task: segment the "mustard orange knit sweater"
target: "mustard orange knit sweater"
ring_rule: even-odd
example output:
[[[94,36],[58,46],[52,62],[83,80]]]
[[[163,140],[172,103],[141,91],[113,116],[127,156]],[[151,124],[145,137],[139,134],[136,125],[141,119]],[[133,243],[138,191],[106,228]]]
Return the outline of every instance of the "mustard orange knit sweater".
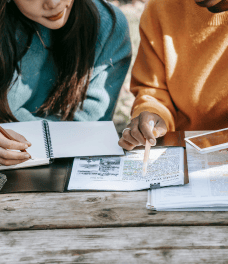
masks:
[[[132,117],[136,117],[143,111],[149,111],[160,115],[164,120],[169,130],[196,130],[217,129],[228,127],[228,12],[216,14],[211,13],[205,8],[200,7],[196,5],[194,0],[150,0],[147,5],[141,18],[140,27],[141,41],[135,64],[132,73],[131,90],[136,97],[132,111]]]

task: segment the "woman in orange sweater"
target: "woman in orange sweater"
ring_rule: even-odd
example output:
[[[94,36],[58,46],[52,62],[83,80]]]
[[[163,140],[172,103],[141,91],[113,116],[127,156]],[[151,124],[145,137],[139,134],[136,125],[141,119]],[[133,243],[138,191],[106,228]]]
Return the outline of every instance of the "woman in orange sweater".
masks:
[[[164,135],[167,131],[184,130],[202,130],[219,129],[228,127],[228,11],[228,0],[150,0],[147,4],[141,18],[140,25],[141,42],[132,72],[131,91],[136,97],[133,105],[131,122],[124,131],[119,143],[124,149],[131,150],[136,146],[145,144],[145,139],[149,140],[152,145],[156,145],[156,138]],[[155,126],[153,134],[149,126],[149,120],[154,120]]]

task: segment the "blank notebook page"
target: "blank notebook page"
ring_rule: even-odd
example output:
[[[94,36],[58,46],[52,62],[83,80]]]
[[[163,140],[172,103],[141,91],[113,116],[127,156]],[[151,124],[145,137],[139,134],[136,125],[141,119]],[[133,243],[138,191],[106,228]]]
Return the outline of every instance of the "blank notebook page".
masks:
[[[8,123],[0,124],[4,129],[11,129],[20,134],[24,136],[27,140],[28,141],[32,143],[32,146],[27,149],[27,150],[32,157],[34,160],[34,158],[45,159],[46,157],[45,143],[44,141],[43,130],[41,121],[32,121],[30,122],[22,122]]]
[[[71,122],[48,122],[49,126],[51,141],[52,142],[53,154],[55,158],[67,157],[86,156],[114,155],[124,155],[122,148],[118,144],[119,139],[114,125],[112,121],[86,122]]]

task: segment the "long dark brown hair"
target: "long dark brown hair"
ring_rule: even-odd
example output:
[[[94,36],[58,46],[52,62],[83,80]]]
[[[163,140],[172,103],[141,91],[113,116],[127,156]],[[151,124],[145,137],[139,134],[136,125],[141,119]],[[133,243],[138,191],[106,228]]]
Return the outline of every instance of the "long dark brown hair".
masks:
[[[64,27],[51,31],[51,44],[50,52],[52,52],[54,60],[58,70],[58,77],[48,97],[44,103],[37,111],[37,115],[44,117],[51,114],[60,116],[61,120],[72,120],[74,113],[79,106],[82,109],[89,83],[92,68],[94,63],[95,51],[95,46],[99,29],[100,18],[98,10],[92,0],[74,0],[73,6],[67,22]],[[18,121],[13,115],[9,107],[7,96],[9,90],[12,83],[15,70],[20,74],[21,70],[18,63],[25,54],[32,41],[33,35],[36,31],[36,23],[25,17],[18,9],[14,2],[7,3],[2,0],[0,2],[0,122],[7,122]],[[26,37],[24,48],[21,48],[16,41],[16,32],[18,25],[20,25]],[[109,10],[113,18],[113,28],[115,23],[115,15],[113,10],[109,4],[100,0]]]

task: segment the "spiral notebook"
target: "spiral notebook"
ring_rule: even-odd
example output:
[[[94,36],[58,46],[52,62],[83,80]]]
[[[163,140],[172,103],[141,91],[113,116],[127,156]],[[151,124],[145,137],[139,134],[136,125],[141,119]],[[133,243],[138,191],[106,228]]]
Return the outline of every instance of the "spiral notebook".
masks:
[[[27,140],[31,142],[32,146],[27,149],[28,153],[33,157],[29,160],[20,164],[9,166],[0,165],[0,170],[13,169],[49,164],[53,159],[57,158],[76,157],[91,156],[114,155],[125,155],[122,149],[118,144],[118,135],[115,129],[115,127],[112,121],[75,122],[71,121],[67,122],[48,122],[45,120],[40,121],[20,122],[1,124],[4,129],[11,129],[24,136]]]

